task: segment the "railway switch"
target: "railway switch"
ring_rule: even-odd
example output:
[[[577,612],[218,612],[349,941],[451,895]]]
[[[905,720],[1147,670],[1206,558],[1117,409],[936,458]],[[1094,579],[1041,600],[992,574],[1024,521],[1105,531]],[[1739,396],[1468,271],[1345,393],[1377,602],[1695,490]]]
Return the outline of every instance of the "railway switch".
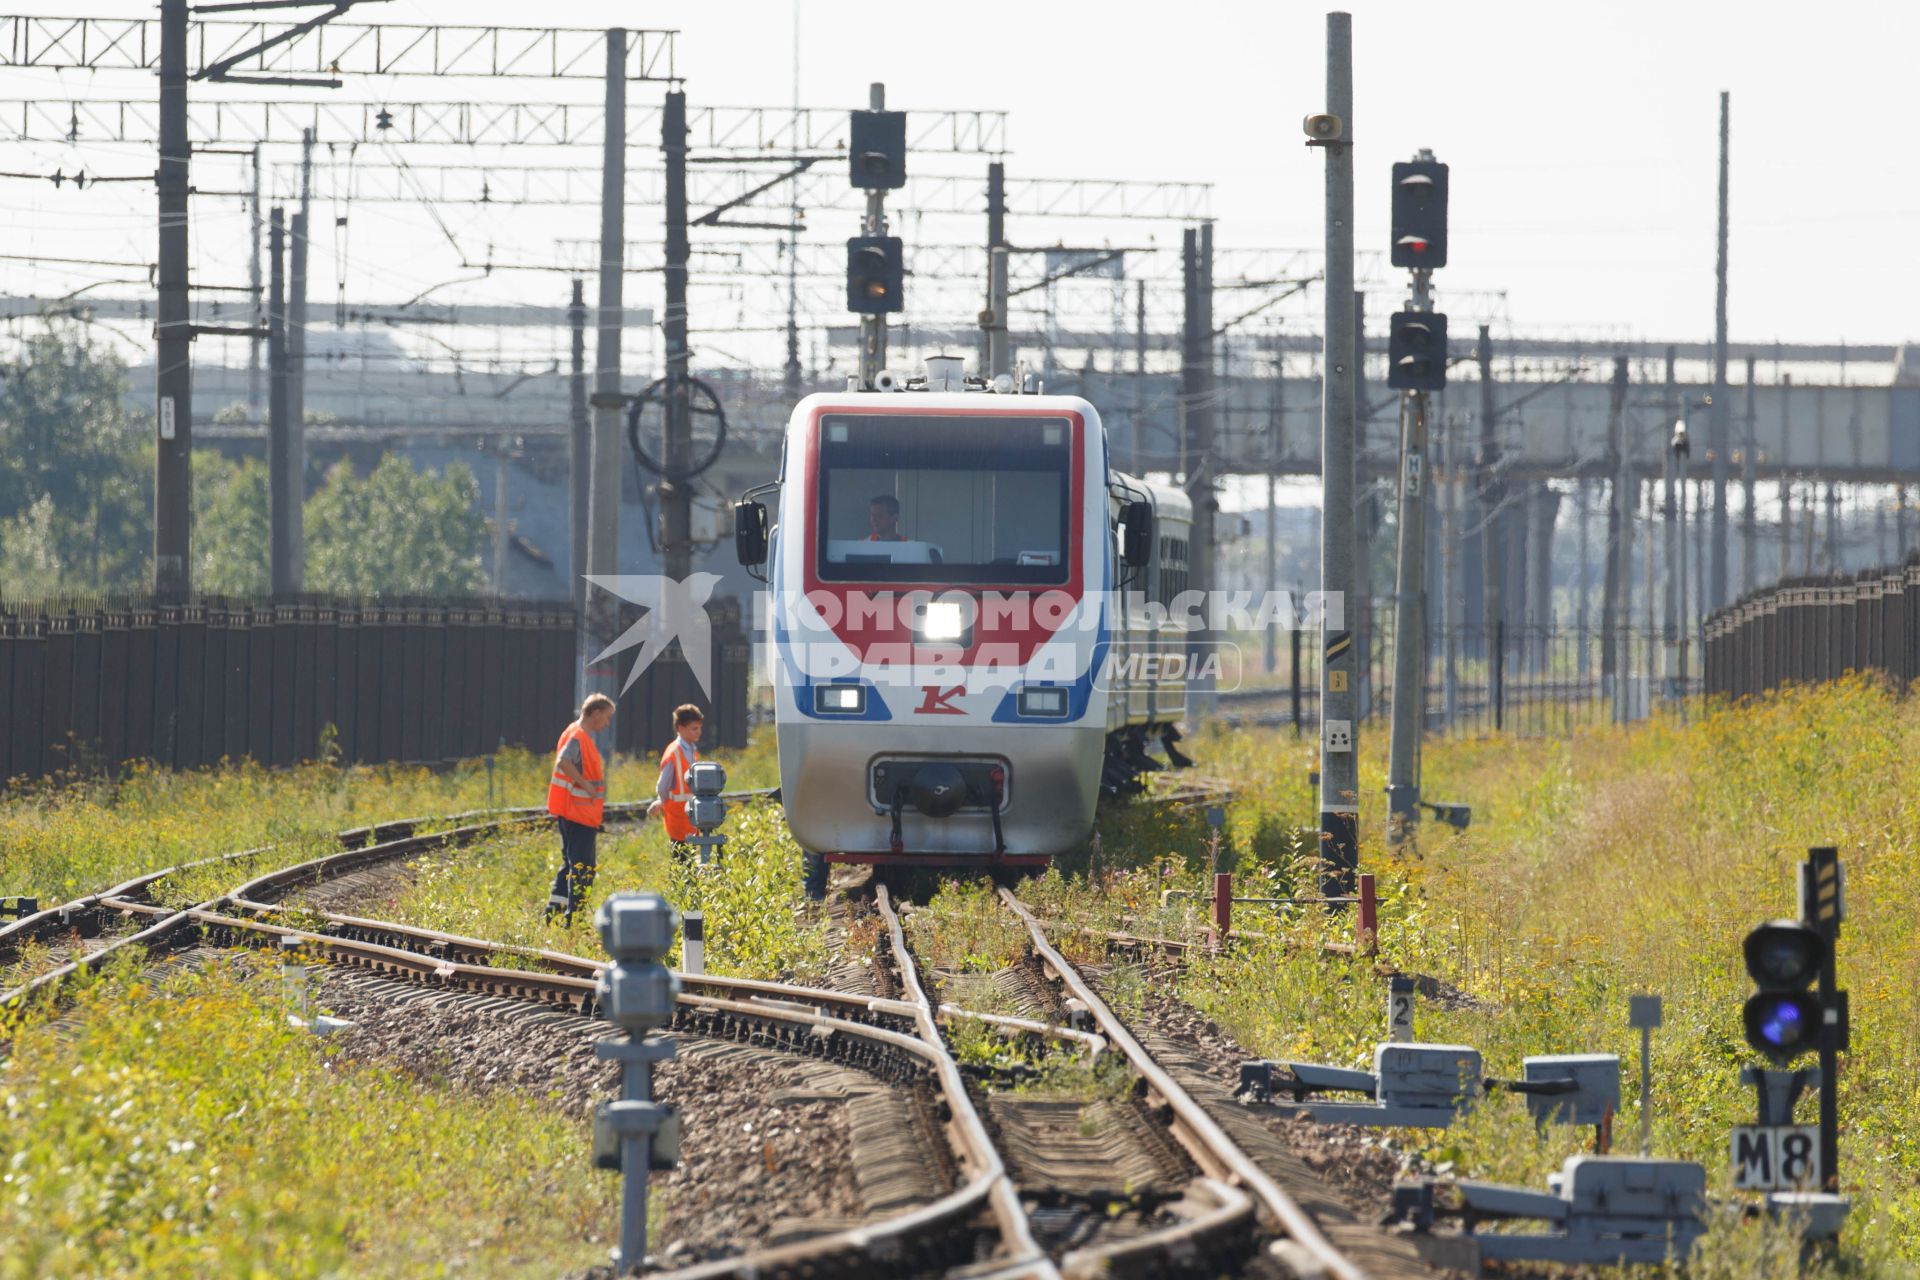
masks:
[[[1578,1155],[1568,1158],[1559,1173],[1549,1176],[1549,1191],[1474,1181],[1447,1183],[1425,1178],[1395,1184],[1392,1217],[1417,1233],[1429,1229],[1437,1217],[1460,1217],[1481,1258],[1597,1264],[1683,1262],[1706,1230],[1705,1170],[1695,1162]],[[1512,1225],[1531,1221],[1541,1226],[1537,1231],[1513,1231]],[[1479,1231],[1480,1224],[1497,1224],[1495,1230]]]
[[[1552,1123],[1598,1126],[1608,1121],[1618,1111],[1621,1094],[1621,1072],[1619,1056],[1611,1054],[1529,1056],[1523,1059],[1523,1079],[1504,1086],[1522,1095],[1527,1108],[1539,1126]]]
[[[1479,1051],[1465,1046],[1396,1042],[1376,1045],[1373,1072],[1298,1062],[1276,1063],[1268,1061],[1242,1063],[1238,1095],[1255,1102],[1267,1101],[1274,1093],[1292,1093],[1298,1110],[1319,1121],[1393,1127],[1447,1128],[1482,1093],[1482,1059]],[[1309,1101],[1318,1093],[1354,1093],[1372,1101]]]

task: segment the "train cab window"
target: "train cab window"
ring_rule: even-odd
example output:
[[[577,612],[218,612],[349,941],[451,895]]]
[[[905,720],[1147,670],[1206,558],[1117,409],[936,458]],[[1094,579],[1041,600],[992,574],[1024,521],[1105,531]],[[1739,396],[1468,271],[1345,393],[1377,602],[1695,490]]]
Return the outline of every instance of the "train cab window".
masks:
[[[822,579],[859,582],[938,582],[1051,585],[1067,581],[1071,536],[1071,426],[1066,420],[874,415],[826,416],[821,423],[817,547]]]

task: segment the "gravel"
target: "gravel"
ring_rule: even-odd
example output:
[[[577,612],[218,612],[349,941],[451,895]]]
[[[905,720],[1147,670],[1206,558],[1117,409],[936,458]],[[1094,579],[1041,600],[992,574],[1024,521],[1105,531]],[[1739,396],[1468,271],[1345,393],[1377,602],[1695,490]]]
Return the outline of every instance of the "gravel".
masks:
[[[749,1252],[782,1220],[862,1216],[851,1168],[847,1103],[839,1096],[809,1088],[816,1063],[733,1043],[675,1036],[681,1056],[655,1067],[655,1095],[682,1108],[681,1160],[673,1171],[654,1174],[652,1185],[665,1211],[664,1227],[650,1243],[657,1258],[675,1265]],[[594,1057],[593,1043],[607,1034],[606,1022],[503,998],[453,994],[362,974],[329,971],[319,1000],[332,1012],[355,1023],[345,1045],[370,1060],[396,1065],[426,1079],[478,1092],[506,1088],[548,1101],[567,1115],[583,1116],[592,1101],[617,1091],[617,1068]]]

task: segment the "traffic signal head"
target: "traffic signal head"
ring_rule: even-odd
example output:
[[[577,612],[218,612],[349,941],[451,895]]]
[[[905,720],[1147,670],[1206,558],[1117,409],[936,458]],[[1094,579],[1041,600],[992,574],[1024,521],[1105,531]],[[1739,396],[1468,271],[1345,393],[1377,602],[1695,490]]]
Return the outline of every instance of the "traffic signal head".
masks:
[[[851,114],[849,151],[850,155],[850,181],[854,187],[868,190],[901,188],[906,182],[906,116],[904,112],[888,111],[856,111]]]
[[[1402,311],[1393,314],[1390,324],[1388,385],[1394,389],[1426,391],[1438,391],[1445,387],[1447,358],[1447,317],[1444,313]]]
[[[1811,990],[1828,958],[1829,940],[1818,931],[1799,921],[1777,920],[1760,925],[1748,934],[1744,943],[1745,964],[1758,990],[1746,1003],[1743,1019],[1747,1043],[1782,1067],[1803,1052],[1819,1047],[1825,1026],[1825,1007],[1819,995]]]
[[[848,242],[848,310],[858,314],[880,314],[904,310],[903,247],[901,238],[891,236],[852,237]]]
[[[1439,162],[1425,160],[1394,163],[1392,170],[1393,183],[1390,260],[1394,267],[1425,269],[1445,267],[1447,260],[1448,165]]]

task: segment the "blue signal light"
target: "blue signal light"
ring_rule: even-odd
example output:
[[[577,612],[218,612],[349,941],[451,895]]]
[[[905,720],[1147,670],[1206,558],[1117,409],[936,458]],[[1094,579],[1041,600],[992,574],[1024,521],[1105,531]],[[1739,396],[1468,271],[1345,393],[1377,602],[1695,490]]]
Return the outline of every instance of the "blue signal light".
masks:
[[[1769,1044],[1784,1048],[1800,1043],[1805,1035],[1804,1024],[1798,1002],[1791,1000],[1775,1002],[1761,1018],[1759,1025],[1760,1034]]]

